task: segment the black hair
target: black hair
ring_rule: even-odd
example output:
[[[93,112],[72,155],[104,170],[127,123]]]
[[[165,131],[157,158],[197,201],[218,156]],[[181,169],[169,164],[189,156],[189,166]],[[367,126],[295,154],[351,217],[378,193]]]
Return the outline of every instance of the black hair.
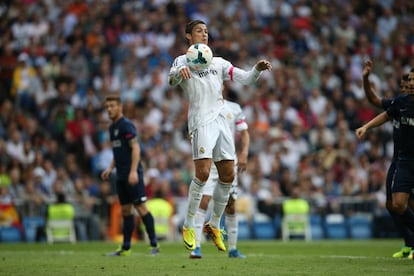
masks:
[[[66,202],[66,198],[64,193],[58,193],[56,194],[57,198],[57,203],[64,203]]]
[[[111,101],[115,101],[119,103],[121,103],[121,97],[117,94],[115,94],[113,95],[110,94],[105,97],[105,102]]]
[[[409,74],[403,74],[401,78],[402,81],[408,81],[408,78]]]
[[[186,24],[185,31],[186,34],[191,34],[195,26],[199,24],[203,24],[206,25],[206,23],[204,21],[196,19],[197,20],[190,21],[190,22]]]

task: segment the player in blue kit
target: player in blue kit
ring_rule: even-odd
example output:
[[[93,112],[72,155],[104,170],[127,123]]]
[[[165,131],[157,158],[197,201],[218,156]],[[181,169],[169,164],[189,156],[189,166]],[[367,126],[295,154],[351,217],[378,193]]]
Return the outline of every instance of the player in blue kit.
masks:
[[[145,226],[150,242],[152,255],[157,255],[158,251],[158,247],[154,224],[154,218],[148,210],[146,204],[147,199],[144,186],[143,173],[143,169],[140,160],[140,148],[138,142],[136,129],[130,120],[124,117],[123,113],[121,100],[119,96],[108,96],[105,100],[105,105],[108,115],[112,122],[109,129],[113,152],[114,157],[109,167],[103,172],[101,176],[103,180],[107,180],[115,167],[116,169],[116,187],[122,210],[123,222],[123,244],[113,253],[108,256],[131,256],[131,239],[134,228],[134,221],[133,206],[140,216]]]
[[[398,144],[399,144],[397,157],[396,168],[391,182],[392,196],[392,209],[397,215],[404,225],[414,232],[414,212],[408,205],[410,195],[414,187],[414,97],[413,93],[414,83],[414,70],[409,73],[408,80],[408,91],[411,93],[398,96],[392,101],[386,112],[382,113],[360,128],[356,130],[356,135],[361,139],[367,130],[378,126],[391,119],[395,120],[399,127],[398,138]],[[413,249],[408,257],[413,258]]]
[[[387,173],[386,182],[386,207],[392,218],[396,227],[403,237],[404,239],[404,244],[400,251],[394,253],[391,257],[400,258],[409,256],[411,249],[414,248],[414,236],[407,226],[406,227],[397,214],[393,209],[392,202],[392,191],[391,187],[396,166],[397,156],[399,149],[399,122],[393,119],[393,131],[394,151],[392,160]],[[375,106],[384,110],[386,110],[391,104],[393,99],[379,98],[370,83],[369,77],[372,67],[372,61],[368,60],[364,63],[363,74],[363,85],[365,94],[369,102]],[[400,93],[408,93],[408,74],[404,74],[400,81]],[[412,209],[414,205],[414,197],[411,193],[411,195],[409,203]]]

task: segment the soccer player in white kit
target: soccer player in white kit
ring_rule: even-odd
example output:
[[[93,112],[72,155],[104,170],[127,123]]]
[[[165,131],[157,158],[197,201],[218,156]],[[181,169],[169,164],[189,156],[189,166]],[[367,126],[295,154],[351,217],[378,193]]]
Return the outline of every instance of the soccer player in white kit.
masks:
[[[192,71],[187,65],[185,53],[175,58],[168,77],[169,84],[173,86],[180,85],[189,101],[188,122],[188,127],[192,145],[195,170],[195,176],[189,186],[187,211],[182,230],[184,246],[189,250],[196,249],[194,230],[194,217],[200,203],[204,186],[209,176],[212,162],[214,162],[218,170],[219,180],[213,195],[214,204],[210,221],[205,224],[203,229],[209,236],[220,251],[227,251],[218,225],[228,200],[230,188],[235,176],[234,169],[235,151],[234,138],[223,114],[224,102],[222,94],[223,80],[229,80],[236,81],[246,85],[255,83],[263,70],[271,70],[272,66],[268,60],[259,60],[249,72],[233,66],[229,61],[219,57],[214,57],[208,68],[200,71]],[[186,25],[185,36],[190,45],[197,43],[203,43],[208,45],[208,30],[206,24],[200,20],[193,20]]]
[[[226,120],[229,125],[234,138],[236,131],[240,134],[240,146],[238,152],[238,157],[235,163],[235,173],[244,171],[247,166],[248,151],[250,142],[250,137],[248,131],[248,126],[246,122],[245,117],[239,104],[226,100],[225,101],[225,106],[223,110]],[[190,258],[197,259],[202,257],[201,250],[201,242],[202,226],[204,222],[209,202],[213,195],[214,190],[219,179],[217,170],[214,164],[212,164],[210,174],[203,191],[203,195],[198,209],[195,216],[195,231],[196,249],[190,253]],[[225,225],[227,229],[227,236],[229,252],[228,256],[232,258],[245,258],[245,256],[238,251],[237,246],[238,224],[236,213],[235,204],[238,194],[238,184],[237,177],[235,177],[231,187],[230,194],[227,205],[224,212],[225,216]]]

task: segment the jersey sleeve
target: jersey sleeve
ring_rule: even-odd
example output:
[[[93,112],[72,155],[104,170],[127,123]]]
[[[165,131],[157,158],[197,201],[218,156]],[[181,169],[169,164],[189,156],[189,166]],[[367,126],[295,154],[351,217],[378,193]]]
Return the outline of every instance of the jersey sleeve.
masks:
[[[137,133],[136,129],[132,123],[127,123],[129,124],[125,124],[122,130],[121,135],[123,135],[123,139],[124,139],[129,142],[131,140],[137,137]]]
[[[382,98],[381,101],[381,103],[383,110],[387,110],[390,107],[393,100],[392,99],[388,99]]]
[[[260,75],[260,72],[255,69],[255,67],[248,71],[246,71],[233,65],[228,61],[220,57],[221,61],[223,70],[224,77],[222,78],[225,80],[229,80],[241,83],[242,84],[247,85],[252,84],[256,82]]]
[[[240,132],[241,131],[246,130],[248,129],[248,125],[246,121],[245,115],[244,115],[240,106],[238,105],[236,105],[236,113],[235,122],[236,130]]]
[[[399,117],[399,102],[398,98],[393,100],[392,100],[389,106],[386,110],[387,115],[391,118],[395,118]]]
[[[184,56],[180,56],[176,58],[175,59],[170,69],[168,76],[168,81],[169,85],[173,86],[177,86],[178,85],[182,82],[182,78],[179,74],[179,72],[182,68],[186,66],[185,60],[186,59],[182,57]]]

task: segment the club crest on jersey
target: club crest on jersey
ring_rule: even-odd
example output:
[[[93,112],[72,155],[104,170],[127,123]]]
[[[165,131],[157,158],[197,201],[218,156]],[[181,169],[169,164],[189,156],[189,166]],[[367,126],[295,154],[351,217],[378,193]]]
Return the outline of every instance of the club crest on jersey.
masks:
[[[119,132],[119,129],[115,129],[114,132],[114,136],[118,136]]]
[[[200,147],[199,150],[200,153],[203,154],[205,153],[205,151],[204,147]]]
[[[232,120],[233,116],[232,117],[232,113],[227,113],[226,116],[227,120]]]

